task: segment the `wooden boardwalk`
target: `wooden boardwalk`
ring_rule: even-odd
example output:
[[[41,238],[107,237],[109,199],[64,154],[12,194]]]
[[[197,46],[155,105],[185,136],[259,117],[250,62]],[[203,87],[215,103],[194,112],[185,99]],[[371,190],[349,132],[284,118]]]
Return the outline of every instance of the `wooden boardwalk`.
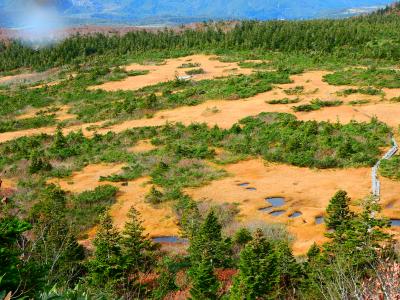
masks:
[[[372,169],[372,195],[379,199],[380,197],[381,192],[381,188],[379,179],[378,175],[378,171],[382,160],[391,158],[396,154],[399,149],[398,145],[394,138],[392,138],[392,142],[393,146],[374,166]]]

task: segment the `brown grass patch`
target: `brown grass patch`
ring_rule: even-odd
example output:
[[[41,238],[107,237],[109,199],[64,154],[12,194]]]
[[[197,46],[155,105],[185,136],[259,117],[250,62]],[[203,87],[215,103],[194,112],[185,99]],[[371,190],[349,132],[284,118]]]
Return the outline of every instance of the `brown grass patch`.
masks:
[[[127,71],[131,71],[135,70],[139,71],[146,70],[150,71],[149,74],[139,76],[129,77],[121,81],[113,82],[108,82],[98,86],[92,87],[89,89],[102,89],[107,91],[126,90],[136,90],[150,85],[154,85],[163,82],[174,80],[175,76],[186,76],[186,71],[198,68],[200,67],[188,68],[178,68],[184,63],[190,62],[199,64],[202,69],[206,72],[203,74],[194,75],[192,79],[197,80],[211,79],[235,74],[250,74],[252,71],[248,69],[241,69],[237,63],[227,63],[221,62],[208,55],[193,55],[186,57],[166,60],[164,64],[160,65],[146,65],[134,64],[130,65],[125,68]]]
[[[315,170],[279,164],[266,164],[260,159],[253,159],[224,167],[233,176],[215,181],[205,187],[186,190],[193,198],[199,200],[206,199],[219,204],[228,203],[238,203],[240,211],[237,219],[243,224],[253,223],[255,221],[286,223],[290,232],[294,234],[297,238],[294,244],[294,250],[296,254],[304,254],[314,241],[321,243],[325,240],[324,235],[325,225],[315,225],[315,217],[323,215],[331,197],[340,189],[346,190],[354,200],[363,198],[369,195],[371,187],[370,178],[370,168],[327,170]],[[275,196],[284,197],[286,201],[285,205],[278,208],[286,211],[283,215],[276,217],[271,216],[267,213],[258,210],[270,206],[264,199]],[[400,183],[388,180],[382,180],[382,203],[396,200],[400,191]],[[292,219],[287,216],[296,211],[300,211],[302,216]],[[238,185],[245,182],[249,183],[249,187],[253,187],[257,189],[252,191]]]
[[[121,230],[127,220],[127,214],[132,205],[140,212],[146,232],[153,236],[175,236],[179,235],[179,228],[173,211],[169,204],[163,204],[156,207],[151,205],[145,201],[145,196],[152,186],[148,184],[149,178],[142,178],[128,182],[128,186],[123,186],[119,183],[99,182],[100,177],[104,176],[108,176],[120,171],[125,164],[99,164],[95,165],[90,165],[78,172],[74,172],[70,178],[64,179],[53,179],[48,182],[59,184],[62,189],[70,192],[79,193],[88,190],[92,190],[101,185],[109,184],[119,187],[119,192],[117,196],[117,201],[110,209],[110,214],[114,221],[115,226]],[[88,232],[89,237],[94,237],[96,230],[95,228]]]
[[[68,120],[71,119],[76,119],[76,115],[68,112],[70,108],[68,105],[64,105],[60,107],[54,107],[55,108],[59,109],[58,110],[54,112],[49,111],[44,113],[43,115],[50,115],[54,114],[55,115],[57,120],[62,121]],[[42,111],[51,109],[52,107],[47,107],[44,109],[30,108],[26,108],[22,114],[18,115],[15,119],[20,120],[24,119],[37,117],[40,112]]]
[[[128,151],[133,152],[147,152],[158,148],[152,144],[150,140],[140,140],[136,145],[128,149]]]

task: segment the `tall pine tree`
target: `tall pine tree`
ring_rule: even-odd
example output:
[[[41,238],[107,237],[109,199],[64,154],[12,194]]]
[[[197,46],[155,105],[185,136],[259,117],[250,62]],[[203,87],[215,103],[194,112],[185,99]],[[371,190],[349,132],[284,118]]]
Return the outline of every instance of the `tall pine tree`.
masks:
[[[122,282],[124,274],[124,261],[120,244],[121,237],[117,230],[113,226],[112,220],[109,214],[105,213],[101,218],[96,237],[93,243],[95,250],[93,257],[89,260],[87,265],[88,269],[87,277],[89,284],[95,287],[113,291]]]
[[[264,299],[273,298],[278,290],[279,284],[279,276],[277,256],[273,249],[272,245],[265,239],[261,230],[259,229],[256,233],[253,240],[247,244],[240,254],[239,267],[239,273],[235,276],[233,285],[231,291],[230,298],[235,300],[250,299]]]
[[[146,291],[139,281],[140,273],[148,273],[152,271],[156,262],[156,250],[158,249],[157,245],[152,242],[148,235],[144,234],[144,228],[140,219],[139,212],[132,206],[128,213],[128,220],[124,228],[120,242],[121,248],[121,253],[124,260],[123,267],[124,267],[125,289],[125,295],[139,295],[143,296]]]
[[[0,275],[0,294],[3,290],[6,293],[10,292],[15,293],[19,293],[18,289],[23,286],[22,282],[24,281],[23,274],[26,273],[24,269],[26,267],[21,255],[22,251],[18,246],[18,240],[22,238],[23,233],[31,229],[31,225],[28,223],[15,217],[9,216],[0,216]]]
[[[44,191],[41,196],[41,201],[36,204],[32,210],[32,216],[33,230],[35,241],[31,243],[32,258],[44,268],[47,284],[50,286],[60,282],[67,286],[71,286],[75,284],[82,272],[82,262],[85,256],[83,247],[78,244],[75,232],[66,216],[66,197],[65,192],[55,185],[49,185]]]
[[[337,230],[341,226],[345,226],[354,215],[350,210],[349,205],[351,200],[348,196],[346,191],[340,190],[334,196],[330,201],[326,211],[327,212],[326,225],[329,229]]]
[[[219,286],[219,283],[214,273],[212,261],[205,252],[199,263],[195,266],[190,269],[189,274],[192,280],[192,286],[190,290],[190,294],[193,300],[214,299],[218,299],[217,294]]]
[[[207,216],[203,223],[201,224],[200,228],[193,238],[190,240],[190,244],[189,251],[192,264],[193,266],[199,262],[199,258],[203,257],[205,254],[210,259],[214,267],[228,267],[231,263],[231,245],[230,240],[224,240],[221,233],[222,227],[217,218],[213,209]]]

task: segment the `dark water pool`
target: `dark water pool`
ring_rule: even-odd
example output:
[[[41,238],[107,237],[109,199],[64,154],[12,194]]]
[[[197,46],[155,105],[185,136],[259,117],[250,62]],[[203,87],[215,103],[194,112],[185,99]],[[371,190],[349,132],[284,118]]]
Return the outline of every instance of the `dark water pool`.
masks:
[[[279,207],[284,205],[285,203],[285,199],[281,197],[270,197],[265,199],[267,202],[272,203],[270,204],[274,207]]]
[[[161,243],[168,243],[183,244],[188,242],[188,240],[187,239],[183,239],[179,237],[173,236],[164,236],[160,237],[156,237],[152,239],[154,241],[152,242]]]
[[[303,214],[301,212],[297,211],[295,212],[290,215],[289,214],[289,218],[296,218],[301,216]]]
[[[247,187],[246,189],[250,191],[256,191],[257,189],[253,187]]]
[[[269,212],[274,208],[271,206],[269,207],[267,207],[259,209],[259,211],[265,212]]]
[[[318,224],[323,224],[325,221],[323,216],[319,216],[315,218],[315,223]]]
[[[396,227],[400,226],[400,219],[391,219],[391,226]]]
[[[270,212],[270,215],[275,216],[279,216],[285,213],[287,211],[283,210],[277,210],[279,211],[274,211]]]
[[[242,187],[246,187],[250,185],[248,182],[243,182],[245,183],[239,183],[238,186]]]

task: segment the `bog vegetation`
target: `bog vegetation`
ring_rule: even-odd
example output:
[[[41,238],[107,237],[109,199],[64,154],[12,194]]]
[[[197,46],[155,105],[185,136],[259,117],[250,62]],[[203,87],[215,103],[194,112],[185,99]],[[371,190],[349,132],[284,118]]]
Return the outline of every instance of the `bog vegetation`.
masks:
[[[220,166],[258,156],[266,161],[320,169],[373,166],[382,155],[382,148],[389,146],[394,130],[375,118],[368,122],[351,122],[347,124],[299,120],[292,114],[267,112],[245,118],[227,129],[200,124],[167,124],[157,127],[134,128],[118,133],[97,134],[95,125],[89,138],[81,130],[64,133],[63,127],[89,122],[105,121],[109,124],[127,119],[150,117],[159,110],[186,105],[196,105],[211,99],[235,100],[248,98],[273,89],[276,84],[291,83],[290,75],[302,73],[306,69],[324,68],[334,71],[324,78],[329,84],[358,86],[340,91],[336,96],[348,96],[354,94],[383,96],[382,88],[399,88],[399,71],[384,68],[400,58],[400,17],[384,10],[372,15],[342,20],[243,22],[236,25],[215,23],[206,24],[199,30],[163,30],[155,32],[138,31],[122,36],[75,36],[49,47],[34,49],[17,41],[0,44],[0,71],[2,75],[18,73],[27,68],[40,71],[57,66],[60,84],[35,87],[31,84],[7,85],[0,87],[0,133],[58,125],[55,135],[40,134],[16,139],[0,144],[0,175],[16,180],[17,188],[0,190],[0,248],[0,299],[8,294],[16,299],[170,299],[174,298],[209,299],[372,299],[377,295],[383,299],[396,299],[400,292],[399,282],[392,276],[400,268],[396,241],[388,232],[390,221],[380,216],[380,205],[375,198],[351,199],[344,190],[332,196],[325,213],[326,243],[311,246],[306,256],[294,257],[292,249],[293,238],[283,225],[261,224],[255,228],[245,226],[227,230],[240,213],[235,205],[208,205],[206,209],[184,192],[186,188],[201,186],[229,175]],[[148,74],[148,71],[128,71],[118,66],[131,62],[160,62],[164,59],[199,52],[215,53],[224,61],[237,61],[241,67],[255,69],[252,74],[196,81],[176,79],[133,91],[109,92],[87,88],[109,81]],[[181,233],[182,247],[175,251],[169,251],[148,236],[139,213],[133,206],[122,231],[115,228],[109,210],[116,201],[122,186],[142,177],[147,177],[149,187],[144,204],[151,206],[172,205]],[[100,178],[98,188],[77,193],[63,191],[58,185],[48,183],[53,177],[67,179],[75,172],[96,163],[124,164],[122,171]],[[341,100],[316,99],[307,104],[300,103],[304,85],[282,91],[290,98],[270,100],[268,104],[288,105],[296,112],[305,112],[344,104]],[[381,175],[400,180],[399,159],[382,160]],[[56,112],[46,107],[67,104],[77,120],[58,121]],[[179,68],[192,75],[205,73],[203,66],[196,63],[183,63]],[[150,151],[135,152],[130,149],[145,139],[154,146]],[[43,109],[35,117],[17,118],[25,108]],[[96,227],[96,236],[89,246],[83,242]],[[351,106],[369,103],[363,99],[350,101]],[[348,68],[350,63],[365,65],[369,68]]]

